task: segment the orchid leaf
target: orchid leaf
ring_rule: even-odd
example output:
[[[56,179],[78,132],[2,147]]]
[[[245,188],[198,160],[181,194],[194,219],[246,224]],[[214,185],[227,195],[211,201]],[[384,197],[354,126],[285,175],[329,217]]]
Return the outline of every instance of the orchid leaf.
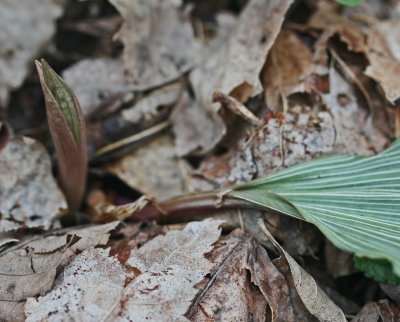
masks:
[[[50,67],[46,61],[42,59],[41,62],[42,69],[43,71],[44,81],[53,95],[55,99],[65,118],[67,124],[74,137],[76,143],[79,144],[81,139],[80,134],[80,121],[78,111],[79,106],[76,103],[76,99],[74,94],[72,90],[58,74]]]
[[[362,0],[334,0],[337,2],[343,5],[351,6],[355,6],[359,5],[364,1]]]
[[[59,183],[66,197],[70,211],[76,211],[79,207],[85,190],[87,170],[87,149],[85,121],[78,101],[72,90],[56,72],[42,59],[41,62],[36,61],[37,68],[45,100],[47,116],[50,131],[57,154],[59,177]]]
[[[329,240],[339,248],[360,257],[386,260],[391,263],[395,274],[400,276],[400,139],[378,155],[366,157],[344,156],[332,156],[301,164],[275,173],[271,175],[234,188],[230,194],[232,197],[240,199],[252,204],[256,207],[275,211],[307,221],[316,225]]]

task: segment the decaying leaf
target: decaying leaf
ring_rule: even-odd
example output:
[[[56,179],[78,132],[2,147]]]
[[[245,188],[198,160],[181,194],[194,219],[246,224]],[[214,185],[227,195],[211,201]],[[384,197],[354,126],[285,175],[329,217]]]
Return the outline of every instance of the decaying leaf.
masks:
[[[139,89],[146,89],[162,85],[180,76],[191,68],[198,59],[201,47],[199,42],[194,38],[194,34],[186,13],[180,9],[183,1],[177,0],[162,1],[158,0],[148,1],[110,0],[124,19],[124,24],[118,34],[124,45],[123,57],[126,70],[132,84]]]
[[[0,37],[0,106],[6,106],[8,101],[9,91],[17,88],[21,85],[25,78],[31,65],[29,63],[52,37],[55,30],[55,21],[62,13],[62,5],[63,1],[41,0],[29,0],[21,1],[5,0],[0,3],[0,30],[2,30]]]
[[[72,260],[59,275],[51,292],[41,297],[28,299],[25,307],[26,321],[35,321],[42,320],[53,321],[68,320],[91,321],[101,321],[102,319],[112,307],[115,301],[119,299],[122,293],[126,276],[127,276],[117,259],[109,256],[109,249],[101,249],[89,248]]]
[[[398,321],[400,314],[400,309],[395,305],[387,300],[381,300],[377,302],[372,302],[365,305],[362,309],[350,322],[376,322],[380,321],[387,322],[393,322]]]
[[[272,110],[278,111],[280,106],[279,103],[283,97],[285,97],[296,92],[305,92],[304,81],[307,75],[311,72],[312,64],[312,55],[310,49],[299,39],[295,33],[287,30],[282,30],[279,34],[268,56],[263,73],[263,86],[265,89],[267,105]]]
[[[214,91],[218,89],[225,95],[230,95],[244,102],[251,96],[261,92],[261,84],[259,80],[259,74],[265,62],[266,57],[280,30],[284,19],[285,14],[292,2],[291,0],[279,1],[250,0],[241,13],[236,25],[226,41],[222,43],[217,51],[214,51],[212,56],[208,56],[206,61],[191,73],[190,78],[196,97],[203,108],[209,108]]]
[[[306,308],[308,309],[311,314],[318,318],[319,321],[347,321],[343,313],[321,289],[313,278],[305,271],[301,267],[279,244],[269,232],[260,220],[260,224],[264,232],[279,252],[289,266],[291,276],[293,279],[294,285],[298,294]],[[280,266],[281,270],[285,267]],[[277,264],[278,268],[279,264]]]
[[[400,79],[398,76],[400,72],[400,22],[395,20],[378,23],[368,34],[367,47],[366,53],[370,64],[364,73],[376,80],[382,87],[387,99],[393,104],[400,98]]]
[[[172,139],[167,135],[163,135],[144,144],[129,154],[117,161],[107,165],[107,169],[133,188],[143,193],[154,197],[158,200],[164,200],[182,194],[186,191],[186,180],[184,176],[188,166],[184,160],[176,157]]]
[[[130,91],[131,89],[127,83],[124,76],[124,66],[121,59],[101,58],[93,59],[82,60],[63,71],[62,75],[66,82],[71,86],[79,101],[85,116],[89,116],[94,113],[97,109],[103,106],[109,107],[111,104],[116,110],[126,99],[132,99],[133,95]]]
[[[1,170],[0,181],[0,232],[8,231],[28,227],[37,227],[48,229],[57,216],[66,206],[65,200],[52,175],[50,158],[42,145],[34,140],[26,137],[14,137],[8,143],[0,152],[0,166]]]
[[[18,309],[24,309],[17,303],[29,297],[39,295],[43,295],[52,288],[52,287],[58,268],[66,264],[75,253],[98,245],[103,245],[107,243],[109,236],[109,231],[113,230],[120,222],[115,222],[104,225],[72,230],[62,233],[51,235],[44,238],[38,238],[28,242],[23,242],[9,250],[0,256],[0,310],[0,316],[7,313],[11,307],[18,306]]]
[[[192,321],[207,321],[211,320],[230,321],[245,320],[251,317],[255,321],[267,321],[271,320],[269,312],[268,304],[260,290],[252,284],[248,272],[248,260],[252,257],[253,245],[250,237],[237,230],[227,236],[222,238],[216,243],[213,251],[209,253],[207,257],[213,265],[210,272],[197,286],[199,291],[185,316]]]
[[[201,154],[217,145],[226,132],[225,125],[220,116],[212,111],[209,111],[200,107],[198,103],[190,98],[187,94],[183,94],[180,100],[171,115],[171,119],[175,136],[175,142],[177,154],[180,156],[191,154]]]
[[[197,291],[195,286],[209,271],[212,266],[204,255],[213,249],[212,245],[218,238],[220,234],[218,227],[222,222],[209,219],[201,222],[190,223],[181,231],[170,232],[165,236],[159,236],[148,242],[128,259],[127,264],[141,272],[125,289],[121,300],[112,313],[108,316],[108,320],[116,321],[131,320],[138,320],[158,321],[162,320],[175,321],[185,321],[184,315]]]

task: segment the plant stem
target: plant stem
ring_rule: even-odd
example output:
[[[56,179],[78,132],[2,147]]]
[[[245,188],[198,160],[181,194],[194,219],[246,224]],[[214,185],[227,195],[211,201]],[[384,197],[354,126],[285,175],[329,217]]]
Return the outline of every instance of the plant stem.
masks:
[[[187,220],[193,217],[200,216],[206,216],[211,214],[217,210],[222,210],[244,208],[255,208],[255,205],[242,200],[240,200],[228,194],[221,196],[220,191],[211,191],[184,195],[173,198],[161,203],[150,202],[142,209],[133,213],[128,220],[134,221],[147,220],[152,220],[174,222]]]

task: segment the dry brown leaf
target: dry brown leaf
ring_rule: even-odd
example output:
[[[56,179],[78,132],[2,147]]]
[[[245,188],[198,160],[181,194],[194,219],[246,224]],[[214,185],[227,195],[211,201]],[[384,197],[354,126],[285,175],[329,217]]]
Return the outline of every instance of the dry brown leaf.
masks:
[[[222,221],[208,219],[201,222],[191,222],[181,231],[172,231],[163,236],[158,236],[148,242],[131,256],[127,262],[128,265],[142,272],[126,288],[120,302],[116,306],[114,311],[108,317],[108,321],[132,320],[137,321],[187,321],[184,315],[197,292],[194,286],[208,273],[212,265],[204,255],[213,249],[212,244],[219,238],[221,231],[218,227]]]
[[[23,309],[23,306],[19,305],[17,301],[23,301],[28,297],[43,294],[52,288],[58,267],[65,265],[76,252],[99,245],[103,245],[107,243],[109,238],[109,231],[115,229],[119,222],[115,222],[104,225],[88,227],[87,228],[67,230],[64,234],[61,231],[44,238],[38,238],[28,242],[22,242],[18,245],[6,251],[0,258],[0,317],[7,313],[13,308]]]
[[[127,275],[116,258],[109,256],[109,249],[101,249],[89,248],[73,259],[63,270],[58,276],[52,291],[45,295],[37,298],[29,298],[25,304],[26,321],[101,321],[102,319],[112,307],[115,301],[119,299],[122,293],[125,281]]]
[[[166,1],[158,0],[140,0],[136,1],[124,0],[113,0],[109,1],[118,9],[125,22],[118,34],[124,45],[123,57],[126,71],[131,83],[138,89],[146,89],[162,85],[178,77],[191,68],[199,57],[201,46],[196,40],[188,17],[180,8],[182,4],[182,0],[170,0]]]
[[[125,101],[134,97],[130,92],[131,86],[127,84],[124,75],[124,66],[121,59],[101,58],[97,59],[90,59],[82,60],[63,71],[63,77],[73,90],[78,99],[83,112],[85,116],[89,116],[95,112],[99,107],[113,105],[113,108],[117,108]]]
[[[0,178],[0,211],[2,215],[0,219],[0,232],[8,231],[28,227],[38,227],[48,229],[62,209],[66,207],[65,199],[52,176],[50,159],[44,147],[39,143],[27,137],[15,137],[9,141],[5,148],[0,151],[0,167],[2,171]]]
[[[17,302],[38,294],[43,294],[51,288],[55,277],[57,268],[61,264],[63,256],[70,245],[75,243],[80,239],[72,235],[65,235],[61,245],[54,245],[51,250],[36,249],[30,245],[16,251],[9,252],[1,257],[0,270],[0,301]]]
[[[365,305],[362,309],[350,322],[376,322],[380,321],[385,322],[395,322],[399,321],[400,313],[400,309],[395,305],[387,300],[381,300],[377,302],[372,302]]]
[[[183,194],[186,190],[186,180],[184,176],[187,166],[185,161],[176,157],[173,141],[168,135],[163,135],[144,144],[129,154],[123,157],[119,160],[106,166],[109,171],[117,176],[133,188],[143,193],[154,197],[158,200],[165,200],[171,197]]]
[[[279,321],[292,322],[296,321],[295,316],[299,319],[299,315],[295,315],[296,312],[293,309],[291,296],[289,287],[284,277],[270,260],[265,249],[256,245],[254,247],[254,256],[249,257],[248,269],[250,270],[252,282],[259,287],[271,310],[271,321]]]
[[[400,80],[399,76],[400,72],[400,22],[397,20],[379,22],[368,34],[367,47],[366,54],[370,63],[365,72],[365,74],[377,81],[382,87],[387,99],[393,104],[400,98]]]
[[[0,37],[0,106],[6,106],[8,102],[9,91],[18,88],[24,80],[29,70],[32,61],[42,48],[51,38],[55,30],[55,21],[62,13],[62,5],[63,1],[41,0],[27,0],[23,1],[3,0],[0,4]]]
[[[253,321],[270,321],[268,305],[259,289],[252,284],[247,269],[247,262],[252,253],[253,242],[251,238],[236,230],[229,235],[220,239],[215,245],[214,250],[206,257],[213,263],[213,267],[210,272],[197,286],[199,291],[186,315],[191,321],[247,321],[251,316]]]
[[[225,42],[221,44],[217,50],[207,57],[207,61],[191,72],[190,78],[196,97],[204,108],[209,108],[214,91],[218,90],[226,95],[230,95],[238,99],[241,97],[240,92],[244,90],[241,86],[251,87],[251,92],[246,87],[247,97],[242,97],[241,102],[245,102],[250,95],[254,95],[261,92],[261,84],[259,80],[259,74],[265,62],[266,57],[280,30],[284,19],[285,14],[292,2],[291,0],[279,1],[251,0],[246,6],[241,13],[237,23],[229,37]]]
[[[298,37],[295,33],[287,30],[282,30],[276,40],[270,51],[262,76],[263,84],[266,94],[266,98],[268,107],[276,111],[280,110],[279,105],[281,98],[297,92],[305,92],[304,80],[311,71],[312,63],[312,55],[310,50]]]
[[[313,62],[320,68],[328,64],[328,42],[333,36],[338,35],[341,41],[345,42],[349,51],[358,52],[363,52],[365,49],[365,40],[364,31],[362,25],[359,25],[352,19],[339,14],[339,7],[336,3],[329,1],[319,1],[317,4],[317,10],[312,15],[307,23],[307,28],[318,29],[323,31],[319,36],[314,46],[316,51],[313,55]]]
[[[288,265],[289,265],[290,273],[285,270],[281,270],[285,267],[279,267],[279,261],[276,261],[278,269],[280,268],[281,273],[285,275],[290,274],[297,292],[303,303],[310,313],[316,317],[320,321],[347,321],[343,313],[322,290],[317,284],[315,280],[305,271],[301,267],[278,243],[260,220],[260,224],[265,234],[274,245]]]

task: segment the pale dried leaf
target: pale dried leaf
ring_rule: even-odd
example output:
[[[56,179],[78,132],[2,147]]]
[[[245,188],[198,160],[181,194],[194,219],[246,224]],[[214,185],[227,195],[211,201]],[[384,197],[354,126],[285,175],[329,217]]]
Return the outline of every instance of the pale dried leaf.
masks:
[[[38,294],[43,294],[51,288],[55,277],[57,268],[61,262],[66,250],[70,243],[74,243],[78,240],[71,235],[64,235],[61,247],[58,245],[51,250],[37,250],[30,245],[18,250],[7,253],[1,257],[0,266],[0,301],[17,302]]]
[[[268,231],[262,222],[260,222],[264,232],[289,265],[291,275],[293,279],[296,290],[303,303],[310,313],[316,317],[321,321],[346,321],[346,318],[341,310],[322,290],[317,284],[313,277],[303,270],[299,264],[285,251]]]
[[[187,321],[184,315],[197,292],[195,285],[208,273],[212,266],[210,262],[204,255],[213,249],[212,244],[219,238],[221,231],[218,227],[222,221],[208,219],[201,222],[191,222],[181,231],[172,231],[163,236],[159,236],[148,242],[131,256],[127,262],[128,265],[133,267],[141,272],[126,288],[120,303],[108,320],[117,321],[127,320],[142,321]]]
[[[89,248],[73,259],[58,276],[52,291],[44,296],[36,298],[29,298],[26,303],[25,310],[27,317],[26,321],[36,321],[40,320],[53,321],[100,321],[112,307],[115,301],[119,299],[123,291],[126,275],[121,265],[117,259],[109,256],[109,249],[99,249]]]
[[[167,134],[156,138],[142,145],[129,154],[114,162],[107,165],[106,168],[112,173],[116,175],[130,186],[135,189],[143,193],[154,197],[158,200],[164,200],[182,194],[186,191],[186,187],[184,174],[187,167],[185,161],[176,157],[173,141]]]
[[[200,107],[198,103],[190,99],[188,95],[184,94],[171,115],[171,119],[175,136],[175,143],[178,156],[183,156],[189,154],[201,154],[208,151],[216,145],[226,133],[226,130],[224,122],[218,114]]]
[[[9,91],[18,88],[24,80],[31,66],[29,63],[39,52],[42,48],[51,38],[55,30],[55,21],[62,13],[62,5],[63,1],[41,0],[28,0],[22,1],[4,0],[0,2],[0,61],[0,106],[4,106],[8,103]]]
[[[231,95],[237,98],[238,93],[232,94],[235,89],[243,84],[251,87],[250,95],[260,93],[261,91],[261,85],[259,79],[259,74],[265,62],[268,52],[273,44],[279,32],[284,19],[285,14],[292,2],[291,0],[279,1],[251,0],[243,10],[235,27],[227,40],[219,46],[218,50],[208,57],[206,62],[197,68],[191,73],[190,78],[193,87],[197,98],[204,108],[208,108],[211,102],[213,93],[216,89],[220,90],[223,94]]]
[[[391,21],[385,21],[378,24],[369,32],[368,36],[366,53],[370,63],[365,72],[369,76],[378,82],[382,87],[387,99],[393,104],[400,98],[400,80],[399,76],[400,72],[400,22],[395,20]]]
[[[109,240],[110,235],[110,231],[115,230],[120,223],[120,221],[116,221],[102,225],[97,225],[79,229],[73,229],[68,232],[70,234],[75,234],[81,238],[77,243],[71,246],[71,250],[75,252],[79,252],[94,246],[102,245],[106,245]]]
[[[164,84],[177,78],[192,67],[200,54],[201,45],[196,40],[188,17],[180,8],[182,1],[178,0],[170,0],[166,1],[158,0],[145,1],[141,0],[136,1],[124,0],[112,0],[110,1],[117,9],[125,21],[117,36],[124,44],[123,58],[128,77],[134,86],[141,89],[146,89]]]
[[[214,264],[210,273],[202,282],[197,285],[199,292],[186,315],[191,321],[247,321],[251,316],[253,321],[270,321],[268,305],[261,292],[251,284],[247,269],[247,264],[248,258],[252,256],[252,239],[236,230],[226,237],[222,238],[215,244],[215,248],[208,256],[209,260]]]
[[[127,121],[133,123],[139,123],[151,118],[159,113],[158,108],[162,106],[167,106],[176,103],[182,94],[183,88],[181,83],[174,83],[174,84],[162,87],[151,92],[151,93],[140,100],[133,106],[122,111],[122,117]]]
[[[124,66],[121,59],[101,58],[96,59],[91,59],[81,60],[77,63],[64,70],[62,75],[66,82],[70,85],[78,99],[83,112],[86,116],[90,115],[94,112],[101,106],[119,103],[120,106],[128,96],[131,100],[133,94],[129,94],[131,88],[127,83],[124,76]]]
[[[0,178],[0,211],[2,215],[0,221],[0,232],[12,230],[25,227],[40,227],[46,229],[50,227],[55,218],[66,205],[65,199],[52,176],[50,159],[44,147],[39,143],[27,137],[15,137],[9,141],[5,148],[0,151],[0,167],[2,171]]]
[[[104,245],[108,242],[109,236],[109,232],[117,226],[120,222],[114,222],[104,225],[68,230],[63,234],[59,232],[44,238],[38,238],[28,242],[23,242],[0,257],[0,288],[2,288],[0,302],[0,316],[3,316],[13,308],[17,308],[23,311],[23,306],[19,305],[19,301],[23,301],[28,297],[43,294],[52,288],[58,267],[65,265],[75,253],[97,245]]]

